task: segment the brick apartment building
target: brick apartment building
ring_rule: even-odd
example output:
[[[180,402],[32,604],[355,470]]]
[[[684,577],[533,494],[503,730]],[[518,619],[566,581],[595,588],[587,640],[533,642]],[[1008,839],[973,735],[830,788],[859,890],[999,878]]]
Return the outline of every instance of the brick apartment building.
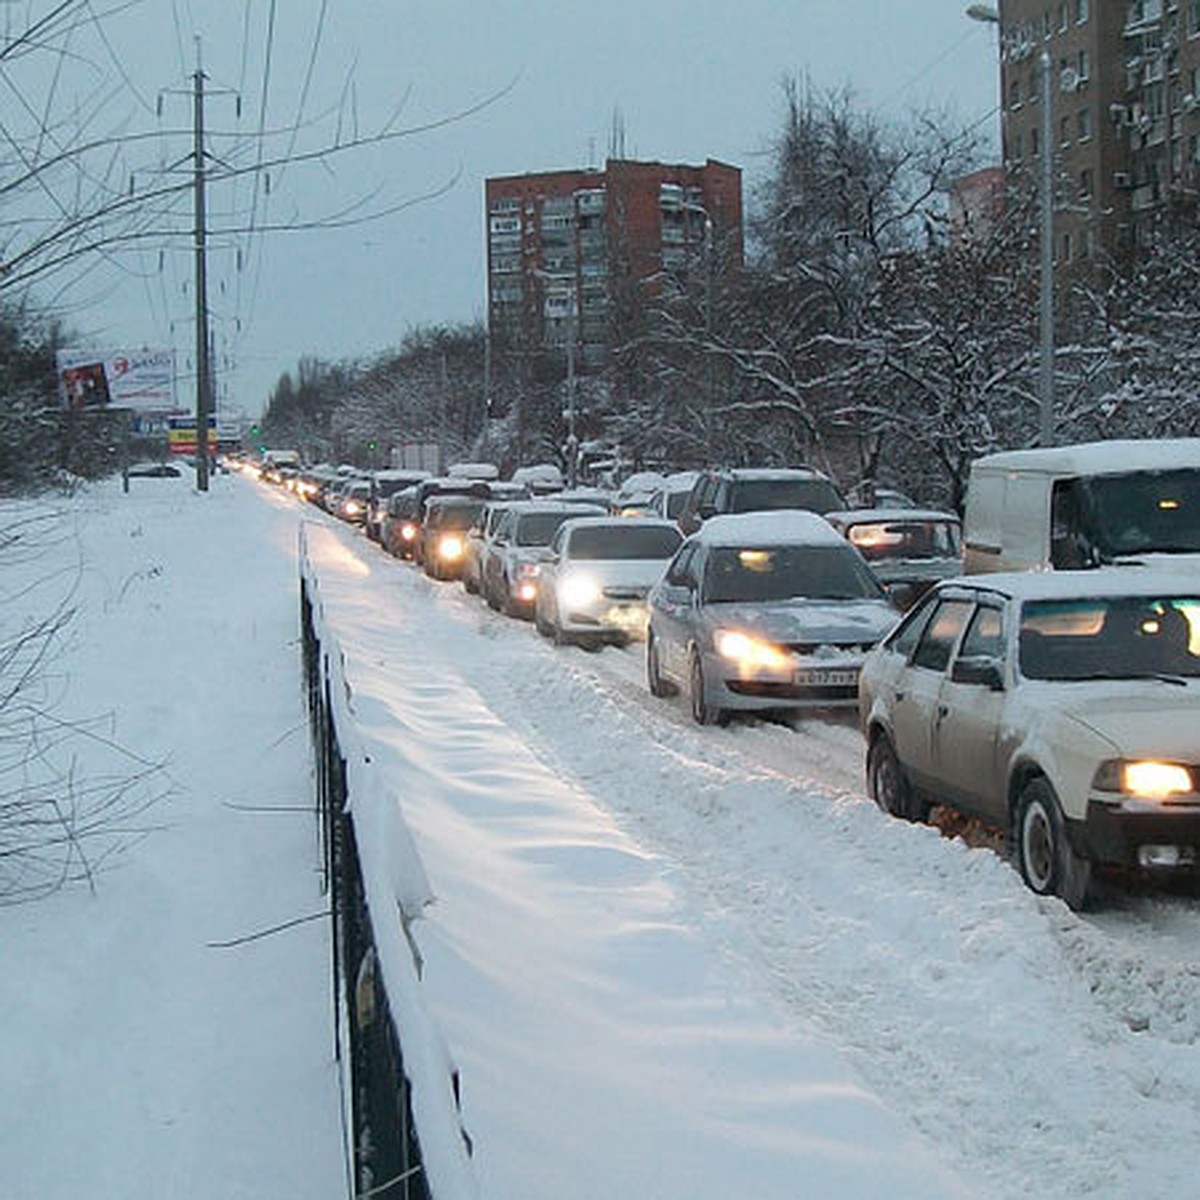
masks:
[[[584,372],[604,365],[610,343],[614,286],[619,277],[649,288],[666,273],[685,275],[691,271],[734,270],[743,262],[741,169],[709,159],[702,167],[609,159],[603,169],[568,170],[493,178],[486,180],[488,321],[493,344],[562,351],[573,338],[577,368]]]
[[[999,0],[1003,154],[1007,172],[1037,172],[1043,148],[1042,57],[1047,52],[1051,66],[1052,142],[1056,160],[1055,257],[1058,266],[1092,259],[1099,251],[1119,255],[1134,245],[1150,221],[1170,201],[1194,192],[1200,167],[1200,0]]]

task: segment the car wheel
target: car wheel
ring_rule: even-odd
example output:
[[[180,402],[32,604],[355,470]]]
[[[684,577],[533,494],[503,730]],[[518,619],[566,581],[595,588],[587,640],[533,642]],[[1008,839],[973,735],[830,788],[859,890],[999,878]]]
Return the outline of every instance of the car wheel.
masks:
[[[647,639],[646,661],[647,682],[650,694],[658,698],[665,698],[674,694],[675,688],[662,677],[657,640],[650,634]]]
[[[692,651],[689,675],[690,689],[690,705],[693,718],[699,725],[724,725],[728,723],[729,715],[726,711],[713,705],[709,702],[701,657],[697,651]]]
[[[1018,799],[1015,827],[1015,849],[1019,870],[1027,886],[1038,895],[1058,895],[1075,911],[1085,906],[1091,881],[1091,863],[1076,852],[1069,842],[1062,812],[1053,790],[1045,779],[1035,779],[1024,787]]]
[[[462,581],[464,589],[468,594],[476,594],[479,590],[478,585],[473,575],[469,573],[464,573],[462,577]]]
[[[484,596],[489,607],[495,611],[499,611],[501,606],[494,587],[489,583],[485,583],[483,590]]]
[[[923,821],[928,817],[929,807],[919,796],[906,776],[890,740],[886,735],[879,734],[868,749],[867,764],[867,781],[869,794],[882,811],[898,818],[913,821]]]
[[[542,608],[535,605],[534,616],[534,623],[536,631],[543,637],[551,637],[553,632],[553,627],[546,620]]]

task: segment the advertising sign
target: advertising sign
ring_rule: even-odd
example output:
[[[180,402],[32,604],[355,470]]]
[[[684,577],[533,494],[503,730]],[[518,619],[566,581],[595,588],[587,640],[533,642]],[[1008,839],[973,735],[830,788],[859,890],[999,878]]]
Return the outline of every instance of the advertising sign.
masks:
[[[171,411],[177,407],[174,398],[174,351],[168,350],[111,351],[77,348],[60,350],[55,357],[63,403],[76,410],[103,407],[120,408],[142,413]]]

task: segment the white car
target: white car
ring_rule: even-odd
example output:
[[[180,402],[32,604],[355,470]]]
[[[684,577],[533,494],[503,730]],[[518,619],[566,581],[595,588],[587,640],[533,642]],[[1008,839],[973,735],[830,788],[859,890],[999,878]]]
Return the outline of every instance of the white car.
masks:
[[[859,714],[866,740],[868,788],[881,809],[909,820],[924,820],[933,804],[948,805],[1005,831],[1021,874],[1035,893],[1058,895],[1074,908],[1086,904],[1094,865],[1195,872],[1200,844],[1200,584],[1176,571],[1105,569],[1089,571],[1012,573],[967,577],[938,584],[867,658],[860,675]]]
[[[579,517],[562,525],[541,560],[534,617],[537,630],[560,644],[572,641],[591,648],[609,642],[621,644],[644,636],[647,616],[646,597],[651,586],[657,582],[683,538],[675,523],[651,518]]]

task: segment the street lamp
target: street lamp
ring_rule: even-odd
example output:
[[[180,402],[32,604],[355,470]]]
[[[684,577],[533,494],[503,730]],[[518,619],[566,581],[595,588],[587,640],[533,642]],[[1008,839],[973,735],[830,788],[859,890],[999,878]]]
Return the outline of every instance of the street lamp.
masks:
[[[1039,58],[1041,103],[1041,167],[1039,184],[1040,232],[1039,365],[1038,384],[1039,410],[1039,445],[1049,446],[1054,444],[1054,358],[1055,354],[1053,272],[1054,247],[1053,216],[1054,178],[1053,140],[1054,136],[1052,66],[1049,50],[1043,48]],[[964,11],[973,20],[999,25],[1000,17],[996,7],[985,4],[972,4]]]
[[[578,311],[578,280],[572,277],[568,290],[566,308],[566,379],[567,407],[564,414],[568,425],[568,435],[566,445],[567,473],[567,487],[573,489],[577,486],[578,464],[578,440],[576,422],[576,389],[575,348]],[[562,276],[556,276],[543,269],[534,267],[528,273],[557,290],[563,282]],[[551,289],[543,289],[542,311],[546,315],[551,315],[548,303]]]

